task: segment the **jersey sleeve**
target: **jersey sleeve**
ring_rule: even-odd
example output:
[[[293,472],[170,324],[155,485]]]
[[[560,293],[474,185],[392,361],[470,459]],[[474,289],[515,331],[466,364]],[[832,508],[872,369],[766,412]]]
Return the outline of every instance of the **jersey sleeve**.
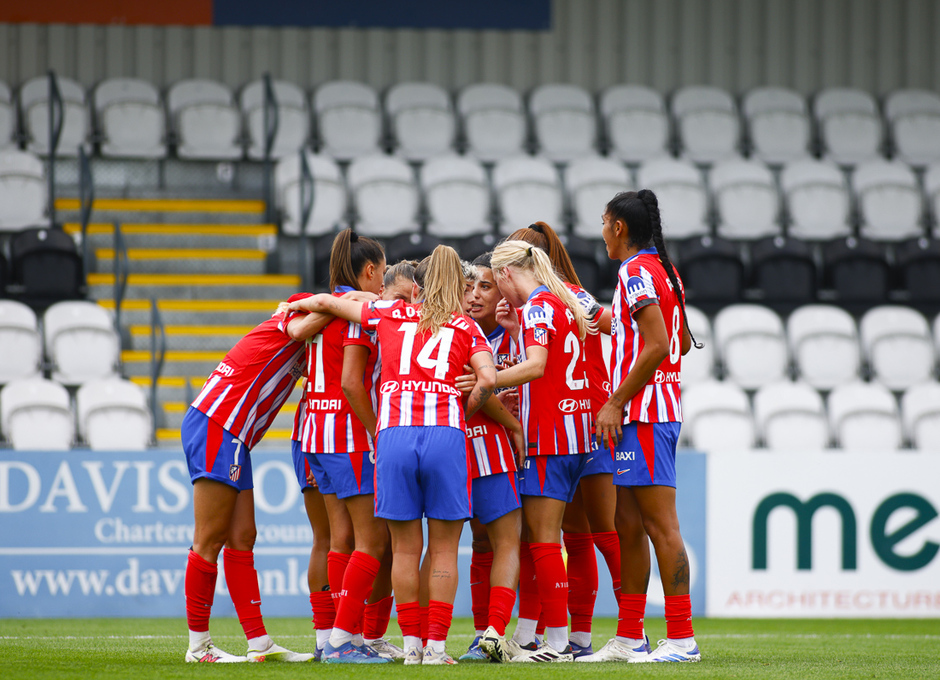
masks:
[[[362,304],[361,317],[360,322],[363,329],[370,332],[375,331],[381,319],[389,315],[391,308],[403,305],[402,301],[392,301],[374,300]]]
[[[631,316],[636,314],[640,309],[650,304],[659,304],[659,295],[655,287],[651,277],[643,276],[642,273],[628,272],[628,276],[624,290],[628,310]]]
[[[279,329],[286,334],[289,323],[294,319],[301,318],[309,314],[309,312],[301,310],[295,310],[293,311],[289,311],[284,315],[282,320],[278,325]],[[312,296],[314,294],[308,293],[298,293],[289,297],[287,301],[288,303],[307,298]]]
[[[492,354],[492,351],[486,338],[483,334],[478,324],[474,322],[470,326],[471,338],[469,351],[469,355],[472,356],[478,352],[487,351]]]
[[[556,332],[554,324],[554,310],[550,304],[544,301],[537,301],[526,305],[522,313],[522,333],[524,346],[527,348],[535,346],[546,346],[554,336]]]
[[[353,322],[349,322],[343,334],[343,346],[362,346],[367,347],[370,351],[376,348],[373,334],[364,330],[361,324]]]
[[[584,310],[587,317],[592,322],[597,320],[603,313],[603,308],[593,296],[583,289],[578,289],[575,294],[578,301]]]

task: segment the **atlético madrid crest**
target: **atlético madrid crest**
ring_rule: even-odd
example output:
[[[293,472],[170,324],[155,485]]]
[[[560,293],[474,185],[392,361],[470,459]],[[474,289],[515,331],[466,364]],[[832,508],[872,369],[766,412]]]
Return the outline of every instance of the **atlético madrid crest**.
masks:
[[[229,475],[231,481],[236,482],[239,480],[240,476],[241,466],[234,464],[230,466]]]

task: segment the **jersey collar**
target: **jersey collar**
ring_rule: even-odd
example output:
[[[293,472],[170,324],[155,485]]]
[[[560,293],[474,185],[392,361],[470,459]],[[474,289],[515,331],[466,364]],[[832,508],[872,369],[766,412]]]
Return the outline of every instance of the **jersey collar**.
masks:
[[[353,292],[355,289],[349,286],[343,285],[338,285],[334,290],[334,294],[344,294],[349,292]]]
[[[487,341],[494,341],[501,338],[505,330],[502,326],[498,325],[487,337]]]
[[[530,300],[537,295],[542,292],[550,292],[548,288],[544,285],[540,285],[532,292],[528,298]]]

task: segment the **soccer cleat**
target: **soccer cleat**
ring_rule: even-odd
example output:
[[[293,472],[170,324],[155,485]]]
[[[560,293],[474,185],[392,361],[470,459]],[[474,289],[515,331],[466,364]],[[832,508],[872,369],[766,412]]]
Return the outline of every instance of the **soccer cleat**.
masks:
[[[375,649],[369,644],[364,643],[361,645],[356,645],[354,644],[352,645],[362,653],[371,658],[386,658],[391,659],[388,657],[384,657]]]
[[[516,643],[511,640],[507,642],[503,635],[499,635],[494,627],[491,626],[487,628],[479,642],[479,647],[492,662],[510,662],[515,655],[523,652],[523,649]],[[533,644],[533,649],[538,647]]]
[[[335,648],[328,642],[324,646],[321,661],[328,663],[352,663],[365,664],[390,663],[389,659],[382,658],[378,656],[370,656],[358,647],[349,642],[343,644]]]
[[[254,650],[248,650],[247,655],[248,661],[255,662],[309,662],[315,660],[315,655],[308,653],[297,653],[282,647],[272,642],[265,650],[258,651]]]
[[[588,655],[576,658],[575,661],[580,662],[601,662],[614,661],[638,663],[646,661],[650,650],[648,638],[643,645],[633,648],[613,637],[606,645],[595,653]]]
[[[423,650],[418,647],[410,647],[405,650],[404,661],[404,665],[421,665],[423,660]]]
[[[701,655],[697,644],[690,650],[683,649],[670,640],[666,639],[659,641],[657,649],[649,654],[642,662],[652,663],[659,662],[697,662],[701,661]]]
[[[459,657],[459,660],[486,660],[488,657],[486,653],[480,648],[481,636],[477,636],[470,645],[467,652]]]
[[[237,663],[246,662],[250,659],[244,656],[238,656],[230,654],[218,648],[210,642],[202,650],[187,650],[185,657],[185,662],[218,663]]]
[[[549,662],[571,662],[574,660],[571,646],[566,646],[565,650],[559,652],[547,644],[543,644],[535,650],[530,651],[526,651],[512,658],[512,662],[516,663]]]
[[[429,645],[425,647],[422,663],[424,665],[455,665],[458,663],[445,652],[435,652]]]
[[[384,638],[379,638],[367,642],[367,645],[382,657],[390,659],[400,659],[405,657],[405,653],[403,649],[393,644]]]
[[[569,641],[569,644],[572,650],[574,658],[576,661],[580,658],[593,654],[593,648],[591,644],[583,647],[573,642]]]

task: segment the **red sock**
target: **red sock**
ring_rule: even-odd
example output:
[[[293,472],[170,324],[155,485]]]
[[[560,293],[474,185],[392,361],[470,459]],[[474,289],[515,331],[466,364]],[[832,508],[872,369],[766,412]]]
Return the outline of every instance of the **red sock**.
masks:
[[[185,594],[188,629],[197,632],[207,632],[209,627],[209,621],[218,571],[217,564],[209,563],[196,553],[190,549],[185,576]]]
[[[352,555],[331,551],[327,555],[327,577],[334,604],[334,608],[337,608],[341,594],[345,572]]]
[[[261,601],[258,576],[254,566],[253,551],[241,551],[225,548],[223,553],[225,581],[247,639],[252,639],[266,634],[260,607]]]
[[[667,639],[680,639],[694,637],[692,623],[690,594],[673,596],[665,596],[665,615],[667,626]]]
[[[470,574],[471,608],[475,630],[483,631],[487,626],[490,596],[490,574],[492,566],[493,552],[479,552],[473,551],[471,559]]]
[[[429,637],[429,627],[430,623],[429,618],[429,614],[430,606],[420,606],[420,636],[422,640],[422,645],[426,647]]]
[[[396,608],[398,616],[398,623],[403,636],[420,637],[421,633],[421,620],[419,603],[417,601],[405,603],[397,603]]]
[[[621,593],[619,600],[618,622],[616,636],[634,639],[642,639],[644,632],[644,617],[647,598],[646,594],[635,594]]]
[[[361,630],[360,624],[368,595],[380,567],[380,561],[363,552],[354,551],[346,568],[334,626],[345,631],[355,633]]]
[[[336,613],[332,599],[332,595],[330,591],[321,591],[310,594],[310,599],[313,616],[314,629],[319,630],[330,630],[334,625]]]
[[[567,627],[568,621],[567,603],[568,597],[568,585],[565,567],[559,543],[531,543],[530,546],[536,571],[539,577],[537,581],[546,627]]]
[[[615,601],[619,601],[621,585],[621,570],[619,537],[615,531],[592,534],[594,544],[604,557],[611,577]]]
[[[364,616],[363,635],[365,639],[372,640],[380,638],[384,636],[388,628],[393,600],[393,596],[388,596],[374,603],[366,604]]]
[[[571,616],[571,632],[591,632],[591,624],[598,587],[598,570],[592,534],[586,533],[572,533],[564,532],[564,541],[567,554],[568,591],[567,606]]]
[[[518,617],[524,619],[539,620],[542,607],[539,597],[538,587],[530,542],[521,542],[520,548],[519,609]]]
[[[514,590],[508,588],[496,586],[491,588],[489,596],[489,614],[487,623],[495,628],[498,634],[505,635],[505,630],[511,617],[516,598],[516,594]]]
[[[429,611],[428,618],[429,622],[428,631],[428,639],[436,641],[445,641],[452,622],[453,612],[453,605],[448,603],[432,600],[429,603]]]

